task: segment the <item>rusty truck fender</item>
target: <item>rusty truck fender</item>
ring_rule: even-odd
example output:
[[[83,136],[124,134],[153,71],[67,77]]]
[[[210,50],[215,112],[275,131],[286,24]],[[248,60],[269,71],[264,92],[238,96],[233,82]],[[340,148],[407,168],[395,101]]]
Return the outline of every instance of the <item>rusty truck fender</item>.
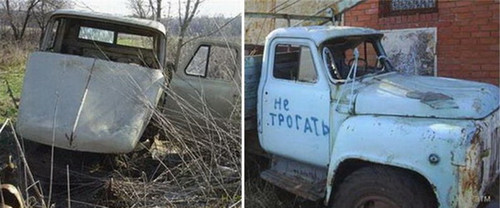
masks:
[[[475,148],[471,145],[476,129],[473,121],[440,119],[419,118],[388,116],[361,115],[348,118],[342,123],[335,138],[331,153],[326,188],[325,204],[327,204],[333,189],[332,185],[335,178],[335,173],[342,162],[351,159],[361,160],[373,163],[402,168],[419,174],[429,182],[441,207],[457,207],[459,198],[459,189],[460,171],[468,171],[460,167],[465,167],[468,148]],[[461,208],[466,203],[473,203],[461,201]]]

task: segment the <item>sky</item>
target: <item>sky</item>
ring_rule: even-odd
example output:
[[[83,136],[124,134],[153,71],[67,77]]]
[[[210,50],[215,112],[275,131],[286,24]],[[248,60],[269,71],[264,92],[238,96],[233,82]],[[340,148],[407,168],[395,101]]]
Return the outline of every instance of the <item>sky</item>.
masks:
[[[91,10],[87,7],[89,7],[94,11],[114,14],[121,15],[132,15],[132,10],[128,8],[128,4],[129,0],[72,0],[75,4],[73,9],[87,10]],[[243,12],[243,0],[204,0],[200,6],[198,16],[206,15],[211,16],[216,16],[223,15],[226,17],[233,17]],[[171,2],[171,16],[177,16],[178,12],[178,0],[163,0],[163,16],[166,16],[168,12],[168,2]],[[182,3],[186,0],[181,0]]]

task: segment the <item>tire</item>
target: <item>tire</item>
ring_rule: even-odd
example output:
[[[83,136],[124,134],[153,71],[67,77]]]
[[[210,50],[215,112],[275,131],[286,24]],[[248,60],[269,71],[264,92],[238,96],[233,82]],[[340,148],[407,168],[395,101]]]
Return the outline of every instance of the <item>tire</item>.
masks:
[[[437,207],[437,203],[432,192],[425,188],[427,183],[417,178],[414,174],[407,171],[395,168],[380,166],[368,166],[360,169],[347,176],[343,182],[339,186],[332,199],[331,208],[358,208],[377,207],[420,208],[433,208]]]

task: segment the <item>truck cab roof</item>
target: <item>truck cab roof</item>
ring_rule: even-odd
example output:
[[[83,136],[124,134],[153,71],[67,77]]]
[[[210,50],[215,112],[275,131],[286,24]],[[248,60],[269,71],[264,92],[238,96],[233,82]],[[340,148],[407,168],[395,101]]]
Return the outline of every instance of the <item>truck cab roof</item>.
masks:
[[[109,14],[96,12],[83,11],[79,10],[67,9],[60,9],[55,11],[51,14],[51,18],[58,17],[72,17],[76,18],[93,20],[104,21],[125,25],[133,25],[135,26],[153,30],[162,33],[165,37],[166,33],[166,30],[163,24],[157,21],[143,19],[128,17],[117,16]]]
[[[276,38],[304,38],[311,39],[318,46],[325,41],[334,38],[344,37],[349,36],[372,35],[383,35],[382,33],[376,30],[368,28],[359,27],[337,26],[309,26],[305,27],[300,27],[280,28],[275,30],[268,35],[267,38],[269,40]]]

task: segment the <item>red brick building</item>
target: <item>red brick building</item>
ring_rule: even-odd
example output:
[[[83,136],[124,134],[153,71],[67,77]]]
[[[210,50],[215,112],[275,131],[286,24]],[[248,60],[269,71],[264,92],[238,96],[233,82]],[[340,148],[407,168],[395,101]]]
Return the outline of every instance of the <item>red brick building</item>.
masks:
[[[441,76],[486,82],[499,86],[499,11],[499,0],[466,0],[462,1],[436,0],[414,1],[427,3],[422,5],[404,5],[400,7],[390,3],[396,3],[408,4],[400,0],[367,0],[346,13],[344,17],[344,24],[348,26],[360,26],[383,30],[414,28],[437,27],[437,35],[436,49],[437,57],[437,75]]]

